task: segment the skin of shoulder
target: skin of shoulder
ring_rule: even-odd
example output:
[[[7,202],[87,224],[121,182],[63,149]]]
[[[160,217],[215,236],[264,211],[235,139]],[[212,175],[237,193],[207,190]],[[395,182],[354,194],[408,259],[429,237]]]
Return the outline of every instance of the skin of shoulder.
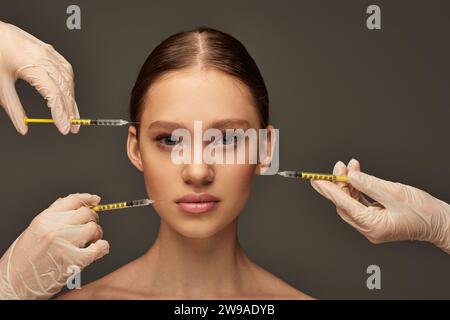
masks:
[[[134,260],[105,276],[86,285],[84,285],[79,289],[74,289],[58,297],[57,300],[83,300],[130,299],[136,299],[136,295],[129,290],[126,290],[126,287],[131,287],[127,284],[130,283],[130,275],[132,275],[136,260]]]
[[[270,300],[274,299],[287,300],[314,300],[316,299],[302,292],[284,281],[270,272],[255,264],[254,266],[256,269],[254,273],[255,275],[255,282],[259,284],[259,287],[256,289],[262,294],[254,299],[266,299]]]
[[[56,298],[62,300],[84,300],[145,299],[178,299],[178,297],[145,296],[130,290],[134,279],[129,275],[135,275],[139,272],[134,272],[138,267],[135,260],[100,279],[83,286],[79,289],[72,290]],[[227,297],[223,299],[232,299],[277,300],[313,300],[314,298],[298,290],[271,273],[256,265],[254,265],[252,280],[255,286],[251,288],[249,293],[239,297]],[[251,292],[259,292],[256,295]]]

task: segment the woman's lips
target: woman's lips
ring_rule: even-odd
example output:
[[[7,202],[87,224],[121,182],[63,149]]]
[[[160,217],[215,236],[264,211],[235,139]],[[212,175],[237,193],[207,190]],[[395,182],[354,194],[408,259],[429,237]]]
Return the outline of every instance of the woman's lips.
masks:
[[[220,201],[219,199],[209,194],[205,193],[200,194],[192,193],[182,197],[176,201],[178,207],[185,211],[189,213],[204,213],[215,209],[218,205]]]

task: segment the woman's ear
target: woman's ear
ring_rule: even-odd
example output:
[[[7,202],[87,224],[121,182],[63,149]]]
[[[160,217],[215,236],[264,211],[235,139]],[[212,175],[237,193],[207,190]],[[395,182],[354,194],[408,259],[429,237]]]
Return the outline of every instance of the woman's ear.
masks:
[[[267,134],[264,140],[258,143],[258,152],[259,158],[260,156],[260,148],[262,148],[264,152],[263,157],[259,159],[258,164],[255,169],[255,174],[260,175],[264,174],[271,166],[274,158],[275,146],[278,141],[276,141],[277,137],[274,127],[271,125],[267,125],[266,130]],[[258,138],[261,139],[261,137]]]
[[[139,171],[143,172],[143,167],[142,163],[140,150],[136,127],[132,125],[133,126],[130,126],[128,131],[127,148],[127,153],[130,160],[133,164]]]

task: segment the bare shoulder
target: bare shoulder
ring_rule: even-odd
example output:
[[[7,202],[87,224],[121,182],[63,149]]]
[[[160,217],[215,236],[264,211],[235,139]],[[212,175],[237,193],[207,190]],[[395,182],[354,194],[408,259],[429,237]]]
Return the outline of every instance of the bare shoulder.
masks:
[[[73,290],[56,298],[63,300],[94,300],[129,299],[165,299],[169,297],[163,297],[140,293],[135,289],[142,280],[142,275],[144,271],[139,267],[139,263],[135,260],[100,279],[83,286],[79,289]],[[251,262],[251,266],[245,274],[243,278],[247,280],[243,286],[243,293],[235,299],[256,299],[273,300],[277,299],[290,300],[309,300],[314,298],[300,291],[268,271]]]
[[[57,298],[59,300],[91,300],[114,299],[111,295],[117,292],[117,288],[115,289],[113,284],[108,281],[109,275],[83,286],[79,289],[74,289],[62,295]]]
[[[295,300],[313,300],[316,299],[302,292],[281,279],[268,271],[256,265],[255,266],[255,280],[258,284],[258,289],[260,293],[262,299],[272,299]]]
[[[74,289],[58,297],[57,300],[99,300],[122,299],[135,299],[134,294],[130,291],[126,289],[130,287],[130,284],[132,280],[130,276],[134,274],[132,271],[134,267],[134,260],[128,264],[123,266],[109,274],[101,278],[86,285],[82,285],[81,289]]]
[[[80,289],[74,289],[58,297],[57,296],[57,300],[90,300],[94,298],[98,293],[100,288],[102,287],[99,283],[101,279],[96,281],[95,281],[87,285],[83,285]]]

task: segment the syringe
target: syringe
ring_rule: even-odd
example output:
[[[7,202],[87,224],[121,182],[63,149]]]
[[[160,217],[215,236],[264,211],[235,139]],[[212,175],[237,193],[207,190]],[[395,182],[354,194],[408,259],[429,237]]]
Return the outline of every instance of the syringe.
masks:
[[[135,200],[126,202],[122,202],[107,204],[101,204],[93,206],[90,207],[90,209],[97,212],[101,211],[105,211],[119,209],[137,207],[142,206],[146,206],[151,204],[154,203],[154,200],[148,199],[143,199],[139,200]]]
[[[278,172],[278,175],[289,178],[307,179],[318,180],[324,180],[333,181],[344,182],[348,183],[348,179],[350,179],[346,176],[343,176],[330,174],[316,173],[305,172],[295,171],[280,171],[282,172]]]
[[[121,126],[129,124],[137,124],[140,122],[131,122],[126,120],[120,119],[72,119],[71,118],[70,123],[74,125],[83,125],[106,126]],[[25,124],[35,123],[36,124],[49,124],[54,123],[54,119],[43,119],[31,118],[25,117],[24,120]]]

